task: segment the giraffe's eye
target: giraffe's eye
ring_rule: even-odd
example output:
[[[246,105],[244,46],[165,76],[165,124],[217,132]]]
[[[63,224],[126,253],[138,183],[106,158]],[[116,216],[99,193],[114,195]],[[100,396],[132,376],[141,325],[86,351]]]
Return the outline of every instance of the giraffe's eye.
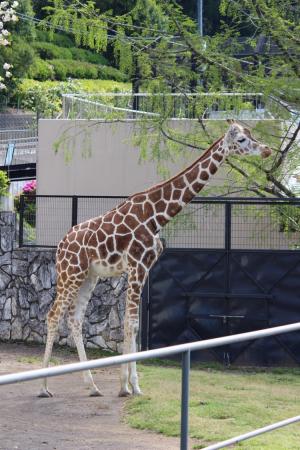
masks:
[[[238,140],[239,143],[243,143],[246,139],[247,138],[242,138]]]

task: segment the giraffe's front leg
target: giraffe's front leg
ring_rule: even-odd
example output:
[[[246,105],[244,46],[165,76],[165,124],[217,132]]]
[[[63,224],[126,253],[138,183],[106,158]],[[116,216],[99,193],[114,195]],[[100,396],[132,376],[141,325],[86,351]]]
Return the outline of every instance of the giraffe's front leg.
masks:
[[[119,395],[120,397],[128,396],[132,394],[136,395],[140,395],[142,394],[141,390],[139,386],[138,377],[136,366],[136,362],[132,362],[127,364],[123,364],[121,367],[121,387]],[[132,317],[128,314],[125,318],[124,339],[124,354],[133,353],[137,352],[137,347],[136,343],[138,330],[138,317]],[[129,386],[131,387],[132,391],[130,390]]]
[[[121,388],[119,394],[120,397],[124,397],[128,396],[132,394],[136,395],[140,395],[142,394],[141,390],[139,386],[138,377],[136,366],[136,362],[132,362],[127,364],[123,364],[121,367]],[[137,351],[136,346],[136,340],[138,328],[137,324],[129,321],[128,328],[127,339],[124,339],[124,353],[134,353]],[[131,387],[132,391],[130,390],[129,386]]]
[[[130,363],[129,364],[129,382],[131,386],[132,390],[133,395],[142,395],[142,392],[139,386],[137,370],[136,366],[136,362],[132,362]],[[139,322],[137,317],[137,319],[132,322],[131,325],[132,329],[131,338],[131,348],[130,352],[134,353],[137,352],[137,338]]]
[[[126,363],[121,365],[120,376],[120,380],[121,386],[119,394],[119,397],[125,397],[131,395],[131,392],[129,388],[129,364]],[[124,337],[123,350],[123,354],[127,354],[130,353],[130,328],[128,312],[127,306],[126,309],[124,321]],[[127,302],[128,300],[128,292],[127,294]]]
[[[125,318],[124,323],[124,345],[123,352],[124,354],[131,353],[135,353],[137,350],[137,337],[139,325],[139,306],[142,289],[146,278],[146,274],[145,269],[139,266],[129,271]],[[141,395],[141,391],[139,386],[138,377],[136,366],[136,362],[121,365],[121,388],[119,396],[127,396],[131,394],[129,387],[130,386],[134,395]]]

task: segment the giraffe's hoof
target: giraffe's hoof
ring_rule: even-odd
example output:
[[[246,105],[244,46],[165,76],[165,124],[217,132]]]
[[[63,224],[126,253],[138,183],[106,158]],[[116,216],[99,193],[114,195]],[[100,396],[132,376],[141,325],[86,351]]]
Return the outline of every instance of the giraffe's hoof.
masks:
[[[132,395],[130,391],[126,390],[120,390],[119,394],[117,395],[120,397],[128,397]]]
[[[39,398],[49,398],[53,397],[53,394],[51,392],[44,388],[43,387],[38,395]]]
[[[142,396],[143,394],[143,393],[140,389],[137,389],[133,390],[133,395],[136,396]]]
[[[102,397],[103,395],[98,388],[94,387],[96,388],[93,388],[90,392],[89,396],[92,397]]]

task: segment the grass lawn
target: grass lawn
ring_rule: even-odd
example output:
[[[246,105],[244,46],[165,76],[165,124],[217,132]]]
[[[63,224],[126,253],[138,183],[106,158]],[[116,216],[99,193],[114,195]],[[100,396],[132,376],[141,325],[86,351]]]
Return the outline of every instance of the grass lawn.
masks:
[[[208,445],[300,414],[300,369],[247,370],[208,368],[208,369],[191,369],[190,388],[190,436],[193,440],[192,448],[200,449]],[[179,436],[180,418],[181,369],[177,367],[149,366],[139,364],[140,381],[144,396],[131,399],[126,403],[125,421],[135,428],[152,430],[170,436]],[[236,445],[235,448],[265,450],[300,450],[300,424],[297,423]]]

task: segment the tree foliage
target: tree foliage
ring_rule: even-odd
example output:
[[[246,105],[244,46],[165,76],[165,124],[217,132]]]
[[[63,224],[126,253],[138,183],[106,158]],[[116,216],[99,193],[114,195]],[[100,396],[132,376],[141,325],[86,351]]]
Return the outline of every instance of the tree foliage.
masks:
[[[9,180],[7,175],[6,172],[2,171],[0,171],[0,196],[3,196],[7,194],[7,190],[9,185]]]
[[[28,21],[20,20],[16,23],[14,32],[20,37],[26,38],[26,41],[29,42],[33,41],[36,37],[36,32],[34,24],[32,21]],[[26,16],[30,17],[34,17],[34,12],[32,2],[31,0],[22,0],[19,5],[18,8],[18,14],[26,15]]]
[[[16,21],[9,22],[9,27],[11,35],[10,44],[2,49],[0,53],[0,67],[4,67],[5,62],[8,61],[12,68],[12,76],[6,81],[7,89],[1,93],[2,96],[9,97],[15,88],[18,82],[18,79],[23,76],[26,71],[32,63],[34,59],[34,51],[31,46],[31,44],[35,37],[35,28],[31,22],[25,22],[16,18]],[[33,18],[33,12],[31,0],[24,0],[18,4],[17,9],[18,14],[25,14]]]
[[[300,165],[298,156],[300,129],[298,109],[300,101],[299,70],[300,10],[299,3],[294,0],[221,0],[219,13],[221,20],[220,28],[212,35],[199,36],[196,22],[184,13],[184,9],[173,0],[138,0],[127,5],[133,6],[128,11],[100,10],[101,2],[53,0],[47,11],[48,15],[44,21],[44,26],[53,29],[63,29],[73,34],[78,44],[100,51],[113,47],[117,65],[130,76],[134,92],[141,90],[166,93],[178,92],[184,95],[188,92],[240,92],[261,93],[281,122],[273,123],[262,122],[256,126],[256,132],[266,144],[273,145],[274,155],[272,159],[262,163],[255,160],[229,161],[229,167],[235,175],[235,183],[257,195],[294,196],[286,180]],[[200,123],[195,131],[188,136],[181,134],[168,125],[168,108],[161,108],[159,117],[143,124],[144,129],[152,136],[153,147],[151,157],[162,160],[161,144],[167,142],[170,148],[178,145],[201,142],[207,146],[215,136],[214,130],[202,120],[209,106],[206,97],[188,97],[189,108],[196,108]]]

